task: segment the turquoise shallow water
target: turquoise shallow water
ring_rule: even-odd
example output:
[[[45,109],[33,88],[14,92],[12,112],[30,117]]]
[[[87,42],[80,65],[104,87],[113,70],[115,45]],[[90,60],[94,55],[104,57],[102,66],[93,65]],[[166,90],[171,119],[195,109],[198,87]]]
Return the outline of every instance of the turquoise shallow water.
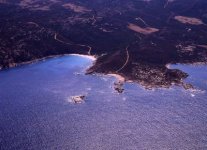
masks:
[[[196,149],[207,149],[207,96],[206,89],[207,71],[207,66],[190,66],[180,65],[172,66],[183,70],[190,74],[189,78],[185,80],[194,83],[198,90],[185,90],[180,87],[173,87],[169,89],[164,89],[146,90],[137,84],[127,83],[124,85],[125,91],[122,95],[113,90],[113,84],[116,78],[99,75],[84,75],[85,69],[93,63],[90,59],[77,56],[66,56],[56,58],[48,59],[44,61],[7,70],[0,72],[0,149],[42,149],[97,150],[115,150],[120,149],[126,150],[149,149],[179,149],[183,150]],[[87,95],[85,103],[81,104],[74,104],[69,102],[70,96],[81,94]]]

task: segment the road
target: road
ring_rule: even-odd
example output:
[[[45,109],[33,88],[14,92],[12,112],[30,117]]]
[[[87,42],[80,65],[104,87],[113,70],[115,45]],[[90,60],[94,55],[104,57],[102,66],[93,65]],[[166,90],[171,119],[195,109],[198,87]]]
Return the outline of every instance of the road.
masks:
[[[65,42],[57,38],[57,35],[59,34],[55,33],[54,38],[55,40],[64,44],[71,45],[73,45],[83,47],[87,47],[88,51],[88,55],[92,55],[91,54],[92,47],[87,45],[81,44],[74,44],[67,42]]]
[[[129,57],[129,51],[128,50],[129,46],[127,46],[125,50],[126,50],[126,60],[124,64],[123,64],[121,68],[120,68],[115,72],[118,72],[122,70],[124,67],[125,69],[125,67],[128,63],[130,55]]]

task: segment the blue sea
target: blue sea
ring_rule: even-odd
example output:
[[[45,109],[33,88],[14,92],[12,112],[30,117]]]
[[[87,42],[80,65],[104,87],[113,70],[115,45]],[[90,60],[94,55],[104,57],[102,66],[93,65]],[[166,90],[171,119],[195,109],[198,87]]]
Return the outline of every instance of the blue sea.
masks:
[[[148,90],[136,83],[124,83],[124,93],[120,94],[114,90],[113,85],[116,80],[114,77],[99,74],[91,75],[85,75],[86,69],[93,63],[91,59],[73,55],[47,59],[33,64],[23,65],[18,67],[0,71],[0,150],[18,150],[22,149],[39,150],[54,150],[52,149],[65,150],[172,150],[207,150],[207,65],[201,65],[198,66],[177,64],[170,67],[180,69],[189,74],[189,76],[185,81],[194,85],[196,89],[186,90],[182,87],[174,86],[168,89],[163,88]],[[70,97],[77,95],[86,95],[85,103],[75,104],[71,102]]]

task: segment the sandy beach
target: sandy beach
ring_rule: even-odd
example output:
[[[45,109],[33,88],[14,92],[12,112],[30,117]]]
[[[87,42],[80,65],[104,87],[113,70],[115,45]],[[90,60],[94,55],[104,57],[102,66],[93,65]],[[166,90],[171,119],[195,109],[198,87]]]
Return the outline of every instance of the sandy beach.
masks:
[[[114,77],[120,82],[125,82],[126,81],[124,77],[118,74],[108,74],[106,75]]]
[[[74,54],[68,54],[74,56],[78,56],[90,59],[94,61],[97,59],[94,55],[88,55]]]

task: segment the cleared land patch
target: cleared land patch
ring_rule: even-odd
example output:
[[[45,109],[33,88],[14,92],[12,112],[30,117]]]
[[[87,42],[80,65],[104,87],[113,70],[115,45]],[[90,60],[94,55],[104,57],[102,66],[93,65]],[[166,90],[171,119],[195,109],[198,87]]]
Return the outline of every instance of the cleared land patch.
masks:
[[[146,35],[154,33],[154,32],[158,32],[160,30],[155,28],[149,27],[143,28],[137,25],[130,23],[129,24],[127,27],[132,30],[139,33]]]
[[[84,13],[92,11],[91,10],[86,8],[82,6],[79,6],[71,3],[68,3],[61,5],[67,9],[70,9],[71,10],[78,13]]]
[[[188,17],[184,16],[175,16],[174,19],[182,23],[186,24],[197,25],[201,25],[205,23],[201,22],[203,21],[197,18]]]

